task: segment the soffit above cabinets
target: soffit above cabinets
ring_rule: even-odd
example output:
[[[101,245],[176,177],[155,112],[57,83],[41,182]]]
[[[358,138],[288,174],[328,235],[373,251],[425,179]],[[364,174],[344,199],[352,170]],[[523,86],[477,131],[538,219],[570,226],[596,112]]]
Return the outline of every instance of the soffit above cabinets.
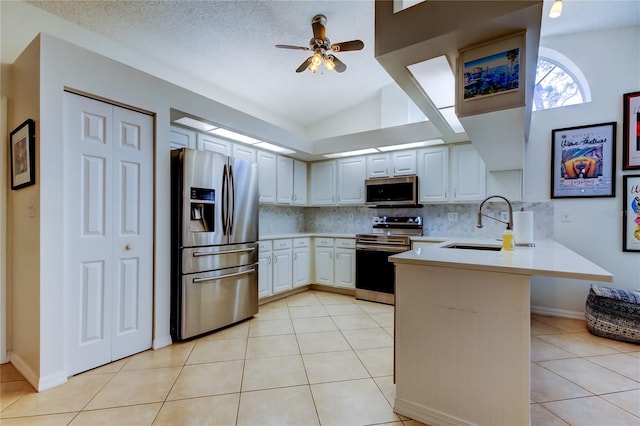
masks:
[[[393,1],[375,1],[375,55],[377,60],[429,119],[432,126],[441,133],[441,137],[447,144],[469,140],[476,146],[490,170],[521,169],[525,158],[522,154],[529,127],[543,4],[542,0],[515,1],[426,1],[394,14]],[[446,121],[436,105],[428,96],[412,74],[408,67],[426,60],[445,55],[455,75],[457,51],[522,31],[526,31],[525,61],[525,105],[515,108],[518,119],[512,120],[515,111],[497,111],[482,115],[484,119],[460,119],[466,132],[457,134]],[[496,129],[504,133],[506,141],[501,144],[501,157],[510,159],[508,164],[494,159],[495,150],[486,141]]]

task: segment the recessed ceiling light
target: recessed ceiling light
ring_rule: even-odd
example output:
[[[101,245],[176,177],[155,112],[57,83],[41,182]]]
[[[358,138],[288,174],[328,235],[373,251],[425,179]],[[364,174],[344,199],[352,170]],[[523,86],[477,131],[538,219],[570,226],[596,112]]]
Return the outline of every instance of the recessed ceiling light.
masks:
[[[407,66],[411,73],[438,109],[455,105],[455,77],[445,55]]]
[[[417,142],[395,145],[381,147],[377,147],[378,150],[383,152],[400,150],[417,148],[435,145],[444,144],[444,141],[441,139],[434,139],[432,140]]]
[[[330,158],[339,158],[359,155],[370,154],[380,152],[374,148],[368,148],[366,149],[356,150],[352,151],[342,152],[327,154],[323,155],[323,157]]]
[[[175,123],[181,124],[193,128],[205,131],[209,131],[214,129],[217,127],[205,122],[188,117],[182,117],[182,118],[174,120],[174,124]]]
[[[292,154],[296,152],[292,150],[265,142],[260,142],[254,145],[254,146],[275,152],[283,154]]]
[[[263,141],[229,130],[221,128],[217,128],[208,132],[216,135],[234,140],[240,142],[253,145]]]

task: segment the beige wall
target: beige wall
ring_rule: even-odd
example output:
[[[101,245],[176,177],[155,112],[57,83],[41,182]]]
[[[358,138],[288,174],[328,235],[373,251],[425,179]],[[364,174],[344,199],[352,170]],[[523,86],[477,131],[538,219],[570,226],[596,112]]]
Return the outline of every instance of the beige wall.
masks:
[[[7,267],[10,298],[11,321],[8,322],[11,348],[17,355],[16,361],[30,368],[24,372],[33,378],[39,376],[40,354],[39,350],[40,318],[39,302],[40,296],[40,255],[39,232],[40,226],[38,214],[42,175],[37,171],[40,163],[39,152],[39,145],[36,143],[36,184],[16,191],[9,190],[7,196]],[[14,129],[28,118],[34,119],[36,123],[36,142],[40,136],[39,62],[40,49],[39,41],[35,40],[13,65],[13,78],[8,97],[10,99],[7,125],[9,129]],[[28,206],[33,203],[36,208],[36,216],[31,218],[28,214]]]

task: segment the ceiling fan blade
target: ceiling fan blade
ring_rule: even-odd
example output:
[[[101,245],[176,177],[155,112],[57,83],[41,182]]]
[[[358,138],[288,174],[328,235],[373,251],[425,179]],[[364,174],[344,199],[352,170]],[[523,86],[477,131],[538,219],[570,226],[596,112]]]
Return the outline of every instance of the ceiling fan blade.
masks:
[[[312,27],[313,31],[314,39],[325,40],[325,27],[327,19],[324,15],[317,15],[312,18]]]
[[[335,66],[334,70],[339,73],[341,73],[345,71],[347,67],[343,62],[333,55],[330,56],[332,56],[331,58],[333,61],[335,65]]]
[[[308,57],[296,70],[296,72],[299,73],[304,71],[307,69],[311,62],[312,57]]]
[[[300,50],[304,50],[308,51],[311,50],[310,48],[306,47],[297,46],[287,45],[283,45],[279,44],[274,46],[277,48],[289,49]]]
[[[360,50],[364,48],[364,43],[360,40],[353,40],[339,43],[335,43],[331,45],[331,50],[335,52]]]

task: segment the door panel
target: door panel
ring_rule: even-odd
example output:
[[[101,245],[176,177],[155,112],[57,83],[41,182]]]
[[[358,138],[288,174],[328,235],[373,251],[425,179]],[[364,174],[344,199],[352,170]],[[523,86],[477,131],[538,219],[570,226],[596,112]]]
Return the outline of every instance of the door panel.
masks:
[[[115,360],[150,348],[152,339],[153,283],[152,261],[153,257],[153,194],[153,170],[152,166],[153,150],[153,117],[119,107],[113,107],[114,147],[112,154],[115,172],[113,188],[113,225],[114,233],[112,245],[114,262],[118,264],[118,273],[114,276],[113,297],[113,316],[112,359]]]
[[[258,178],[258,168],[257,164],[240,159],[231,158],[231,169],[233,173],[233,189],[232,191],[234,198],[231,208],[231,212],[233,224],[228,242],[232,244],[239,243],[254,242],[258,240],[258,211],[259,201]]]

